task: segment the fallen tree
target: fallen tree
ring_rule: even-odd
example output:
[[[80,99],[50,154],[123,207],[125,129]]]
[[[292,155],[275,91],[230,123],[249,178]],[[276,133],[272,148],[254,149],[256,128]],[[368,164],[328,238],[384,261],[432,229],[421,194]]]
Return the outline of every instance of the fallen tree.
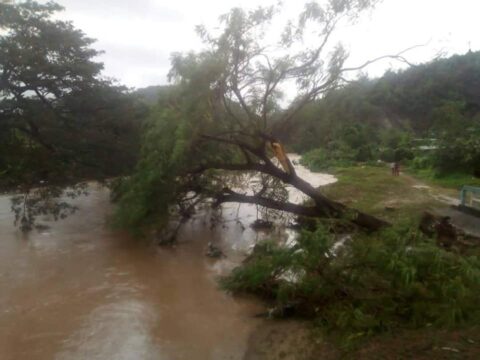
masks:
[[[350,73],[360,70],[374,62],[386,58],[404,61],[403,52],[374,59],[358,66],[346,66],[348,54],[341,43],[332,40],[335,30],[342,24],[353,21],[364,11],[373,7],[377,1],[355,0],[331,0],[321,6],[315,2],[308,3],[296,21],[286,24],[278,42],[266,41],[276,34],[276,27],[268,27],[277,20],[278,7],[259,8],[249,12],[236,8],[221,17],[221,29],[214,35],[201,26],[196,29],[207,47],[200,53],[176,54],[172,57],[172,68],[169,75],[174,84],[169,94],[163,96],[151,117],[145,135],[141,160],[134,175],[117,188],[121,195],[116,220],[124,226],[133,227],[163,223],[178,209],[182,214],[189,213],[198,204],[207,199],[218,205],[228,202],[246,203],[305,216],[344,219],[367,230],[377,230],[388,225],[385,221],[326,198],[321,192],[297,175],[282,145],[295,125],[294,116],[313,100],[342,85]],[[285,189],[287,185],[296,188],[310,199],[309,206],[290,203]],[[313,45],[305,47],[304,40]]]

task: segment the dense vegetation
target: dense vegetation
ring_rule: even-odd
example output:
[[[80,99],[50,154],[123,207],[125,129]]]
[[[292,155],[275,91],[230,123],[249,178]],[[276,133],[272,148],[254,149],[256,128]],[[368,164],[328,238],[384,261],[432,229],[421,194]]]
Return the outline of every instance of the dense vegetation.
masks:
[[[326,329],[354,338],[400,328],[445,327],[479,323],[480,313],[477,305],[480,288],[480,264],[478,258],[436,246],[435,240],[418,233],[415,226],[385,229],[398,220],[410,220],[432,202],[430,195],[410,192],[412,185],[375,166],[337,172],[340,182],[320,191],[298,176],[284,149],[287,145],[305,154],[302,161],[315,171],[366,163],[401,161],[421,174],[457,174],[462,181],[480,172],[480,53],[470,53],[386,74],[375,81],[364,78],[348,84],[344,81],[347,72],[365,67],[345,68],[347,53],[339,43],[330,43],[338,23],[354,21],[360,13],[375,6],[376,0],[329,0],[320,5],[309,2],[296,21],[288,23],[279,40],[285,51],[270,51],[268,28],[279,11],[275,6],[251,11],[235,9],[221,17],[220,26],[212,35],[203,26],[197,29],[206,47],[198,53],[174,54],[170,76],[173,85],[144,88],[133,94],[101,76],[103,65],[94,60],[99,53],[91,48],[93,42],[70,23],[54,19],[61,7],[51,2],[43,5],[30,0],[16,5],[0,4],[0,192],[16,192],[11,205],[23,230],[31,229],[38,215],[49,214],[60,219],[75,209],[64,198],[78,196],[86,190],[86,181],[112,179],[112,199],[117,201],[115,220],[118,225],[134,230],[179,228],[182,222],[205,204],[217,208],[228,202],[255,204],[263,209],[288,212],[306,218],[327,218],[351,232],[353,237],[339,245],[336,238],[321,227],[311,232],[304,231],[293,246],[282,246],[273,242],[259,243],[247,261],[221,282],[227,290],[255,293],[274,301],[280,312],[289,309],[314,319]],[[290,203],[286,186],[294,187],[310,199],[304,204]],[[298,43],[313,33],[320,39],[312,49],[299,49]],[[294,85],[298,95],[288,103],[284,89]],[[159,235],[170,240],[172,234],[166,231]]]
[[[450,327],[466,324],[476,324],[480,319],[480,312],[477,305],[480,288],[480,263],[478,257],[467,257],[439,248],[434,242],[408,227],[385,230],[369,237],[359,236],[336,245],[337,238],[321,228],[313,232],[303,232],[294,246],[286,247],[270,242],[259,244],[244,265],[234,270],[232,274],[222,280],[223,287],[232,291],[254,293],[274,301],[281,316],[285,310],[313,318],[325,329],[339,333],[346,340],[393,330],[403,327],[414,328],[433,326]]]
[[[172,87],[168,85],[160,85],[158,86],[150,86],[143,88],[137,89],[133,94],[140,100],[149,106],[154,106],[158,104],[161,99],[167,98],[169,94],[173,91]]]
[[[315,171],[333,170],[340,182],[322,188],[324,194],[343,203],[353,203],[360,209],[387,219],[397,225],[384,231],[368,235],[357,233],[343,241],[322,226],[312,231],[303,231],[294,245],[289,247],[269,241],[258,244],[247,261],[221,280],[222,287],[236,293],[254,293],[268,300],[275,307],[272,313],[281,316],[291,313],[313,319],[323,330],[339,335],[343,345],[378,333],[397,332],[401,329],[456,328],[478,324],[480,316],[475,304],[478,300],[480,265],[478,256],[462,254],[460,250],[444,249],[435,240],[420,233],[417,227],[421,213],[428,209],[443,206],[430,193],[413,188],[417,180],[407,177],[393,178],[384,167],[378,167],[378,161],[401,162],[423,176],[441,177],[443,185],[480,184],[473,178],[480,168],[480,100],[473,88],[480,83],[480,53],[469,53],[462,56],[439,60],[396,73],[390,72],[380,79],[373,80],[363,79],[334,90],[321,99],[305,107],[297,116],[298,131],[289,137],[290,146],[303,153],[302,162]]]
[[[350,232],[358,219],[379,220],[344,205],[348,199],[340,203],[309,187],[296,175],[283,151],[280,139],[287,141],[291,147],[306,153],[303,161],[316,170],[338,165],[347,166],[360,162],[410,161],[420,167],[436,167],[447,162],[440,157],[451,133],[475,141],[476,112],[471,104],[460,109],[458,99],[427,86],[418,85],[445,72],[457,79],[457,86],[441,84],[457,90],[469,104],[476,101],[460,78],[475,70],[470,67],[474,54],[461,73],[454,76],[444,67],[459,59],[441,60],[376,80],[363,79],[353,84],[341,86],[343,60],[331,59],[330,69],[318,69],[324,63],[315,51],[276,58],[266,51],[255,30],[268,24],[274,13],[270,8],[249,13],[236,9],[223,17],[220,34],[217,38],[199,28],[208,49],[197,54],[175,55],[171,75],[176,85],[167,89],[148,88],[145,94],[160,90],[160,97],[147,123],[142,144],[141,158],[133,175],[119,182],[115,195],[119,201],[116,218],[121,225],[133,228],[158,227],[163,229],[175,219],[188,218],[199,204],[209,202],[215,207],[230,201],[249,203],[311,217],[331,217]],[[234,292],[255,293],[273,302],[280,317],[291,311],[315,320],[322,328],[340,334],[344,341],[402,328],[451,327],[475,324],[480,320],[477,304],[480,279],[480,264],[478,258],[439,247],[435,240],[419,233],[414,223],[402,228],[395,227],[368,234],[353,231],[352,238],[339,245],[335,236],[320,227],[310,232],[304,231],[292,247],[272,241],[258,244],[245,262],[221,281],[223,287]],[[411,190],[413,184],[404,184],[398,177],[395,182],[384,168],[372,167],[368,175],[364,169],[358,181],[370,185],[377,194],[368,198],[368,212],[384,217],[387,206],[394,214],[387,219],[393,222],[409,220],[424,210],[420,206],[434,203],[429,195],[423,195],[421,204],[414,202],[401,211],[385,202],[385,197],[391,200],[392,188],[402,193]],[[282,96],[276,84],[296,78],[300,95],[284,109],[278,103]],[[302,205],[289,203],[284,184],[295,187],[310,197],[310,202]],[[325,20],[322,11],[307,9],[299,19],[312,17],[322,25]],[[476,161],[474,155],[462,162],[451,160],[455,170],[463,171]],[[423,162],[422,145],[431,147],[433,155]],[[350,192],[367,192],[367,187],[355,186]],[[430,99],[414,106],[407,102],[424,98]],[[380,183],[368,184],[369,177],[381,179]],[[440,66],[436,76],[427,72]],[[315,81],[318,76],[324,80],[320,85]],[[461,135],[452,128],[464,130]],[[360,200],[354,206],[365,206]],[[410,87],[414,88],[410,99]]]
[[[93,60],[100,53],[90,47],[93,41],[67,22],[53,19],[55,14],[63,8],[52,2],[42,5],[31,0],[16,5],[0,4],[0,191],[17,192],[22,194],[14,198],[12,207],[21,226],[26,230],[31,228],[37,215],[50,213],[59,218],[74,210],[62,197],[65,187],[71,187],[67,195],[74,197],[84,191],[83,181],[95,179],[100,180],[131,171],[136,161],[141,117],[145,111],[123,88],[101,77],[102,64]]]
[[[285,152],[280,138],[295,126],[295,117],[307,104],[343,83],[343,75],[362,68],[368,64],[353,68],[346,67],[347,52],[340,43],[336,43],[331,36],[339,24],[354,21],[360,13],[372,7],[377,1],[353,0],[342,1],[332,0],[321,5],[309,2],[299,16],[286,24],[282,35],[270,27],[280,10],[275,6],[258,8],[252,11],[235,8],[220,18],[220,25],[212,34],[204,27],[196,28],[205,46],[199,53],[175,54],[172,58],[172,68],[169,75],[175,86],[167,90],[150,117],[144,137],[142,154],[136,172],[117,187],[118,208],[117,217],[119,223],[129,227],[139,228],[164,222],[172,215],[189,216],[197,204],[210,202],[217,207],[226,202],[252,203],[265,208],[318,217],[348,218],[357,225],[371,229],[377,229],[386,225],[383,221],[330,200],[298,176]],[[310,205],[292,204],[286,196],[285,185],[294,187],[312,199]],[[312,33],[319,38],[312,49],[298,49],[297,44]],[[294,84],[298,95],[287,102],[284,91]],[[274,51],[278,43],[282,44],[284,51]],[[278,167],[272,159],[278,161]]]
[[[298,130],[290,140],[292,147],[301,152],[313,151],[306,155],[305,161],[314,168],[327,167],[335,163],[339,165],[380,160],[387,161],[403,161],[416,169],[431,169],[440,176],[454,172],[480,176],[480,99],[478,89],[480,82],[480,52],[470,52],[464,55],[456,55],[447,59],[439,59],[398,72],[387,72],[382,78],[370,80],[363,78],[331,93],[307,107],[297,116]]]

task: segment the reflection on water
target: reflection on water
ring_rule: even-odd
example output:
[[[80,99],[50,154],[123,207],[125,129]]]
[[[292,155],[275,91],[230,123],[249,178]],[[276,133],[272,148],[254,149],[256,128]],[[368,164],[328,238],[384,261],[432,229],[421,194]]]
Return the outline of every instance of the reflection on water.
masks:
[[[0,360],[62,359],[244,359],[248,337],[262,321],[253,316],[262,311],[262,306],[253,300],[234,298],[217,289],[216,276],[225,273],[239,263],[261,234],[254,233],[249,225],[256,217],[256,207],[229,205],[223,208],[225,222],[212,230],[204,218],[198,217],[184,226],[179,237],[179,245],[173,248],[159,248],[107,229],[105,217],[109,210],[108,193],[103,189],[92,187],[90,195],[77,200],[80,210],[66,220],[56,223],[47,218],[41,220],[48,228],[23,235],[14,227],[8,197],[0,197]],[[205,246],[210,240],[221,247],[228,256],[218,261],[204,257]]]

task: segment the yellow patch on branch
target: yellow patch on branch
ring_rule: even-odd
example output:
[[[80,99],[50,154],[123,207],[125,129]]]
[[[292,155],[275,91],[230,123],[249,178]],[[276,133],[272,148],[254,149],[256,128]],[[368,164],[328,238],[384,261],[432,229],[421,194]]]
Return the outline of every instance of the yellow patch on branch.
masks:
[[[273,152],[275,156],[281,165],[285,172],[286,172],[291,175],[293,169],[289,159],[281,143],[272,141],[270,144]]]

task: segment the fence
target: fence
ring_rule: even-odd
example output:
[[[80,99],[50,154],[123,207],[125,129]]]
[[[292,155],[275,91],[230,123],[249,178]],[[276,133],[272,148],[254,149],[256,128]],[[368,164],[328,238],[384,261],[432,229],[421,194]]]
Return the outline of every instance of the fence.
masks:
[[[461,205],[464,207],[469,207],[480,210],[480,187],[468,186],[463,186],[463,187],[460,193],[460,197]]]

